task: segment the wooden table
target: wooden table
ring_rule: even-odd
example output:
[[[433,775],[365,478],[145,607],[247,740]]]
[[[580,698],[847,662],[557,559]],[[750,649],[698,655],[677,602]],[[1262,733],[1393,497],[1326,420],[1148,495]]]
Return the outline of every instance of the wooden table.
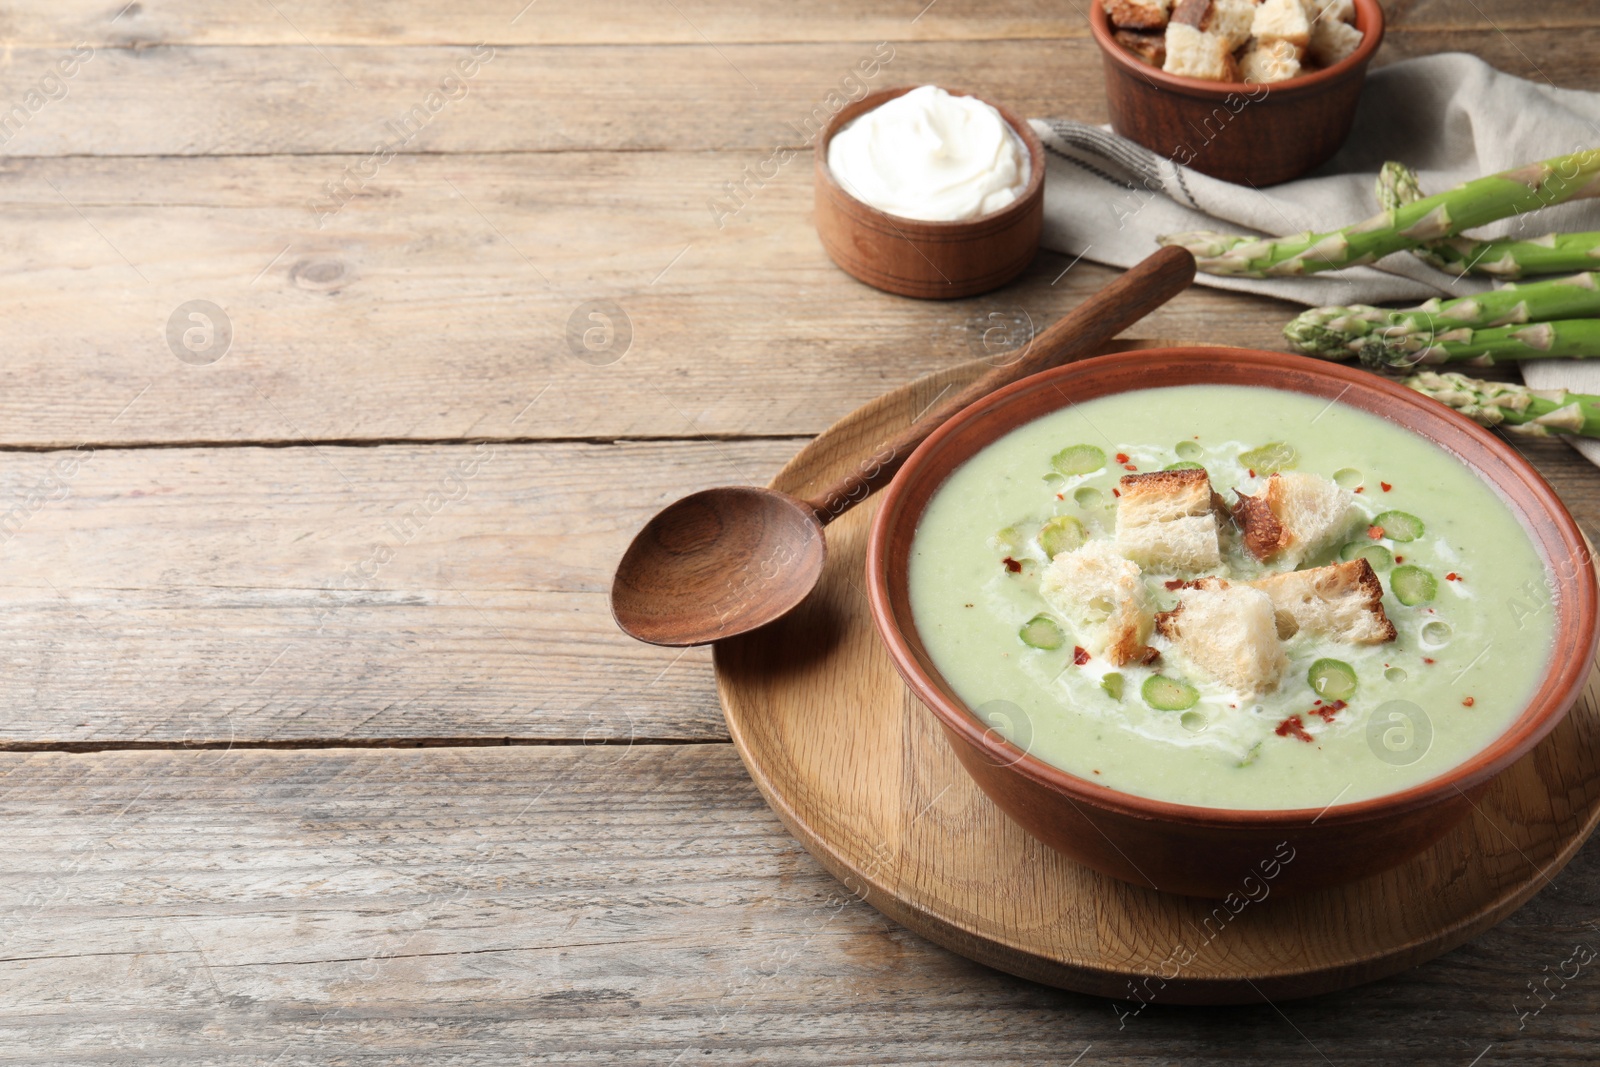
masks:
[[[811,227],[809,160],[765,166],[865,58],[893,50],[875,85],[936,80],[995,96],[1024,113],[1105,121],[1099,66],[1079,0],[916,0],[864,10],[842,0],[421,4],[62,0],[10,6],[0,15],[6,390],[0,396],[1,758],[0,1062],[44,1064],[960,1063],[1549,1064],[1594,1061],[1600,977],[1585,971],[1535,1015],[1531,990],[1580,945],[1600,945],[1600,846],[1592,846],[1504,926],[1416,972],[1325,999],[1228,1010],[1153,1008],[1121,1029],[1112,1004],[1011,979],[932,946],[854,901],[778,826],[728,745],[706,652],[643,648],[615,632],[605,606],[610,569],[633,530],[666,500],[717,482],[763,482],[810,436],[882,390],[970,355],[992,312],[1049,321],[1109,276],[1045,253],[1019,284],[951,305],[899,300],[856,285],[825,260]],[[1452,48],[1560,85],[1600,89],[1600,11],[1580,0],[1394,0],[1382,62]],[[1275,347],[1284,306],[1197,289],[1147,321],[1140,334]],[[1559,444],[1526,446],[1590,529],[1600,531],[1600,476]],[[611,300],[612,334],[588,312]]]

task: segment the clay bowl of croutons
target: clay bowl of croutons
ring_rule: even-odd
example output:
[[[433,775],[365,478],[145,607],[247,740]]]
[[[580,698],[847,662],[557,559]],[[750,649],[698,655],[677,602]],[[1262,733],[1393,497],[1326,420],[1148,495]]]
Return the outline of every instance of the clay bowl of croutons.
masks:
[[[1036,839],[1079,863],[1129,883],[1185,895],[1223,898],[1266,880],[1272,893],[1315,891],[1391,869],[1430,847],[1471,812],[1475,798],[1554,730],[1578,700],[1595,662],[1599,592],[1584,535],[1552,489],[1512,446],[1441,403],[1362,369],[1271,351],[1177,347],[1100,356],[1028,377],[961,411],[916,449],[881,496],[868,541],[866,573],[871,614],[898,674],[934,716],[963,767],[998,807]]]
[[[1091,8],[1091,30],[1102,51],[1112,129],[1178,163],[1227,181],[1260,186],[1287,181],[1305,174],[1330,158],[1347,138],[1369,63],[1384,37],[1384,14],[1378,0],[1101,0]]]

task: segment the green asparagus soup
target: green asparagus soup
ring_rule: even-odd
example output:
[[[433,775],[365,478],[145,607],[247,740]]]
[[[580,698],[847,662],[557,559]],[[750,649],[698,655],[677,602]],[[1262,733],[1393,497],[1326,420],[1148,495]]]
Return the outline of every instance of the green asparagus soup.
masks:
[[[1515,719],[1551,660],[1553,618],[1545,566],[1520,521],[1487,483],[1434,444],[1363,411],[1286,391],[1219,386],[1153,388],[1078,404],[1021,426],[956,469],[932,499],[915,534],[908,579],[915,625],[934,663],[964,701],[996,731],[1048,763],[1117,790],[1172,802],[1243,809],[1316,808],[1394,792],[1437,776],[1483,749]]]

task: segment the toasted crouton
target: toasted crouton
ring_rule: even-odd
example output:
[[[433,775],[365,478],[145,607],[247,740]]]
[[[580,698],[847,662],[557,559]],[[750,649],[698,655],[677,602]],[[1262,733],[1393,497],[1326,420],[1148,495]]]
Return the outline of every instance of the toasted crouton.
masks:
[[[1114,38],[1119,45],[1148,64],[1160,68],[1165,62],[1165,38],[1163,34],[1118,29],[1114,33]]]
[[[1243,695],[1253,696],[1276,689],[1287,661],[1278,636],[1272,599],[1263,591],[1212,577],[1187,584],[1180,593],[1179,607],[1155,616],[1156,629],[1199,669]]]
[[[1097,540],[1057,556],[1042,574],[1040,591],[1047,604],[1071,625],[1080,644],[1091,654],[1104,656],[1116,667],[1143,658],[1152,628],[1152,610],[1138,565],[1120,556],[1109,541]]]
[[[1394,640],[1398,634],[1382,608],[1382,585],[1366,559],[1358,559],[1317,568],[1276,574],[1248,583],[1270,596],[1276,612],[1279,637],[1287,638],[1301,632],[1357,644],[1378,644]]]
[[[1264,40],[1284,40],[1302,48],[1309,44],[1311,31],[1310,19],[1302,0],[1262,0],[1255,13],[1252,25],[1252,36]]]
[[[1282,40],[1257,39],[1240,57],[1239,65],[1242,78],[1246,83],[1263,84],[1284,81],[1298,76],[1302,71],[1302,49],[1288,41]]]
[[[1353,54],[1360,45],[1364,37],[1363,33],[1352,25],[1331,17],[1324,17],[1314,22],[1307,54],[1311,60],[1325,67],[1339,62]]]
[[[1236,51],[1250,40],[1257,5],[1255,0],[1213,0],[1201,28],[1210,33],[1223,37],[1227,42],[1230,50]]]
[[[1173,22],[1185,24],[1198,29],[1204,29],[1213,4],[1213,0],[1175,0],[1169,16],[1169,24]]]
[[[1164,28],[1168,23],[1170,0],[1102,0],[1102,4],[1112,24],[1120,29],[1139,29],[1152,30]]]
[[[1238,66],[1226,39],[1219,35],[1209,34],[1183,23],[1170,23],[1166,31],[1166,55],[1162,70],[1169,73],[1201,79],[1217,81],[1238,81]]]
[[[1309,473],[1283,472],[1271,475],[1264,490],[1252,497],[1236,492],[1238,503],[1233,511],[1233,520],[1241,530],[1246,548],[1259,560],[1280,558],[1295,566],[1347,532],[1355,517],[1353,494],[1329,480]]]
[[[1173,573],[1190,573],[1217,567],[1221,561],[1217,521],[1207,471],[1192,468],[1125,476],[1120,480],[1115,535],[1117,550],[1141,566]]]

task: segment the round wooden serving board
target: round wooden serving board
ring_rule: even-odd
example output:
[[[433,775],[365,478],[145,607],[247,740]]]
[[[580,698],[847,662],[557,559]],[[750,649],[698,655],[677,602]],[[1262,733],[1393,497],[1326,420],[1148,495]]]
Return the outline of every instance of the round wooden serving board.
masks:
[[[1419,964],[1490,928],[1550,882],[1600,821],[1600,677],[1593,677],[1577,708],[1535,751],[1500,777],[1479,802],[1474,816],[1417,859],[1377,877],[1303,897],[1269,896],[1233,911],[1220,902],[1176,896],[1125,884],[1073,863],[1027,836],[981,793],[957,762],[931,714],[914,699],[894,671],[870,621],[863,585],[864,553],[873,506],[869,501],[830,526],[827,567],[817,591],[792,615],[758,632],[722,642],[714,649],[719,690],[733,740],[757,785],[785,825],[849,890],[918,934],[974,960],[1043,983],[1130,1002],[1235,1003],[1304,996],[1355,985]],[[774,479],[773,487],[805,498],[931,404],[936,397],[975,378],[988,364],[977,360],[909,385],[852,413],[808,446]]]

